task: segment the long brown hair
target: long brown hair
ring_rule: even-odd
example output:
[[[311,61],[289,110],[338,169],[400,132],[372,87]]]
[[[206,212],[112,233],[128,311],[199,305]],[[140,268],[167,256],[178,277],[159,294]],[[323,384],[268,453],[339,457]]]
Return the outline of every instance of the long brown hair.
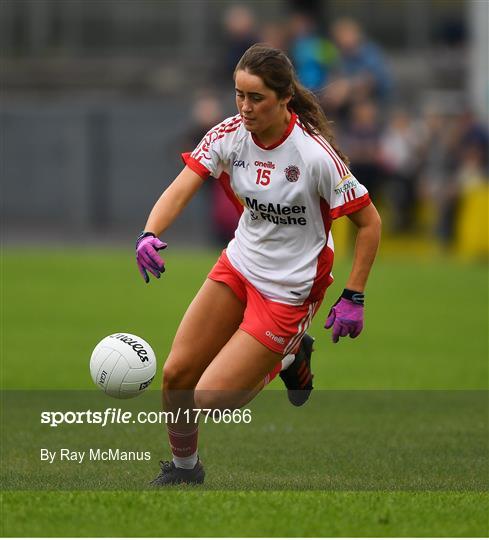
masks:
[[[238,70],[245,70],[253,75],[259,76],[264,82],[267,87],[275,91],[279,99],[292,95],[289,104],[292,110],[296,113],[307,132],[324,137],[347,166],[349,161],[346,155],[338,148],[333,134],[330,128],[330,124],[315,96],[298,81],[294,68],[290,60],[283,51],[269,47],[265,44],[253,44],[243,55],[236,66],[234,76]]]

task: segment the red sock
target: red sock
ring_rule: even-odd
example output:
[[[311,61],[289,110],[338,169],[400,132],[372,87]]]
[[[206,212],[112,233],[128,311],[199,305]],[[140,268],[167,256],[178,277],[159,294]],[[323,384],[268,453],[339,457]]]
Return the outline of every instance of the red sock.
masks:
[[[197,450],[198,432],[198,426],[196,426],[194,430],[188,433],[179,432],[172,428],[168,427],[168,433],[171,450],[173,455],[178,458],[186,458],[195,454]]]
[[[272,370],[272,371],[267,374],[264,379],[264,386],[265,386],[271,382],[278,374],[281,371],[282,367],[282,363],[283,362],[279,361]]]

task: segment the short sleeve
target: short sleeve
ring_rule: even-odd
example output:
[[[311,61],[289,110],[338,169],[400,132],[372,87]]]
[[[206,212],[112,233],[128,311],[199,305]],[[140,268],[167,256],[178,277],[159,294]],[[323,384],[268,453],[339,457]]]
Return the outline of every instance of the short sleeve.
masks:
[[[318,165],[319,171],[319,190],[320,196],[326,200],[330,208],[330,218],[335,219],[353,213],[369,205],[371,202],[367,189],[357,180],[338,156],[331,150],[327,155],[323,156]]]
[[[218,178],[224,170],[225,164],[228,160],[226,152],[226,135],[235,131],[239,125],[235,119],[231,118],[215,126],[207,132],[195,149],[190,153],[183,153],[182,158],[185,164],[205,180],[209,175]]]

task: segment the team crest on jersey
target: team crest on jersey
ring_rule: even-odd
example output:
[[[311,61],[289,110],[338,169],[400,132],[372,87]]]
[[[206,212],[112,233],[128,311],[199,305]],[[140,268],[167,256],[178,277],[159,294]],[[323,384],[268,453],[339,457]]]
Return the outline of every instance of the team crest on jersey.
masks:
[[[285,169],[285,173],[286,179],[290,182],[297,182],[299,178],[300,174],[300,171],[298,167],[294,165],[290,165]]]

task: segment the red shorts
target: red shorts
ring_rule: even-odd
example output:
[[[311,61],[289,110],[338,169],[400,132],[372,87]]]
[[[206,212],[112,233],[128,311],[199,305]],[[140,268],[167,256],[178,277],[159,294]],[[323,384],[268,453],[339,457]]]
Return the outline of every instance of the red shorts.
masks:
[[[243,319],[239,328],[251,335],[270,350],[284,355],[297,352],[302,337],[310,325],[315,314],[319,308],[322,300],[298,306],[275,302],[266,298],[245,278],[233,267],[224,251],[207,277],[213,280],[224,283],[230,287],[236,295],[246,306]]]

